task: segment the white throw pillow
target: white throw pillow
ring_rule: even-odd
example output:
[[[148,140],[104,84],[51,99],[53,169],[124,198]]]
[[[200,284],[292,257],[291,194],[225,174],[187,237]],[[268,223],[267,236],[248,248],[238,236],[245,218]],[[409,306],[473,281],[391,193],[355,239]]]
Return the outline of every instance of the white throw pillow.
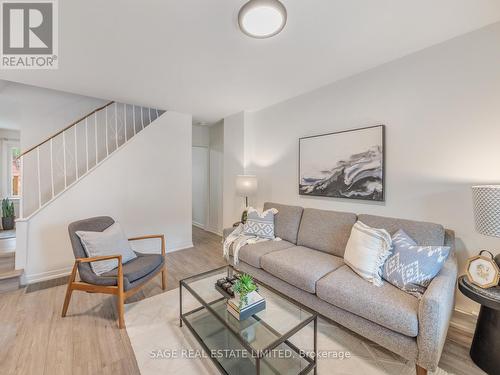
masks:
[[[122,264],[126,263],[131,260],[136,258],[137,256],[131,248],[129,243],[119,223],[116,222],[102,232],[88,231],[77,231],[76,233],[80,239],[84,249],[88,257],[118,255],[122,255]],[[112,260],[107,260],[90,263],[92,269],[95,274],[100,275],[118,267],[118,259],[110,259]]]
[[[384,229],[378,229],[370,227],[359,221],[353,225],[350,237],[346,246],[344,257],[345,263],[355,272],[363,278],[377,286],[384,285],[381,277],[382,273],[382,268],[386,260],[391,255],[391,250],[392,242],[390,234]]]
[[[274,208],[269,209],[261,213],[255,209],[250,206],[247,210],[247,220],[245,224],[243,230],[245,235],[250,236],[256,236],[260,238],[269,239],[275,239],[274,215],[278,213],[278,210]]]

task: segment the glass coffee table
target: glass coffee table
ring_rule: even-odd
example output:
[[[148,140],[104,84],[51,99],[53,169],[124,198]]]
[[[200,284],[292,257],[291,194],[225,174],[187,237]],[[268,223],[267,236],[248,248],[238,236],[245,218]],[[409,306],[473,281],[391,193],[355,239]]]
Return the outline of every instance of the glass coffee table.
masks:
[[[261,375],[266,374],[295,375],[317,372],[317,313],[290,299],[255,279],[259,292],[266,300],[266,309],[245,320],[239,321],[228,312],[226,306],[227,298],[214,287],[218,279],[240,273],[229,265],[184,279],[180,281],[180,326],[185,325],[191,332],[222,374],[240,375],[253,374]],[[190,306],[185,313],[183,305],[188,299]],[[304,347],[313,349],[308,351]]]

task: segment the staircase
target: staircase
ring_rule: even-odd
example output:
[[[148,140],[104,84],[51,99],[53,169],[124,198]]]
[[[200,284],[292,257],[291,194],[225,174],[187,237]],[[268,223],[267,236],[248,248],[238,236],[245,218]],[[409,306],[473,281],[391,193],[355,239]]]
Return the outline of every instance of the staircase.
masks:
[[[155,109],[119,103],[111,102],[97,109],[35,146],[20,154],[22,183],[21,220],[27,220],[89,173],[165,112]]]
[[[2,251],[2,239],[0,239],[0,292],[18,288],[26,263],[28,247],[29,222],[33,217],[98,167],[165,112],[157,109],[114,102],[109,103],[94,110],[38,144],[23,152],[19,157],[21,172],[21,184],[20,218],[16,220],[17,234],[16,250],[12,250],[12,244],[7,245]]]

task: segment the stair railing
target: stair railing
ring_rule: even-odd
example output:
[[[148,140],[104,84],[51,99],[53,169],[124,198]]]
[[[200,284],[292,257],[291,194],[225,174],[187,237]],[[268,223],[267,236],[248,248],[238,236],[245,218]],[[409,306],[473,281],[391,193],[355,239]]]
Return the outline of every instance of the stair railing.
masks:
[[[92,111],[36,145],[21,153],[17,160],[20,164],[21,176],[21,187],[20,220],[27,220],[33,216],[88,174],[152,122],[165,112],[157,109],[114,102],[113,101]]]

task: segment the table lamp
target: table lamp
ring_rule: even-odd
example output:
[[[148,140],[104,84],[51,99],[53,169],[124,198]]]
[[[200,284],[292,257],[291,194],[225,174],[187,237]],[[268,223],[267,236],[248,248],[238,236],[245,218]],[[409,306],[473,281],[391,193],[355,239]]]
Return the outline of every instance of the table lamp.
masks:
[[[483,235],[495,237],[500,237],[500,185],[479,185],[472,187],[473,196],[474,212],[475,223],[476,231]],[[500,254],[495,257],[495,261],[500,267]]]
[[[242,215],[241,222],[244,223],[246,222],[247,211],[248,205],[248,197],[255,195],[257,191],[257,177],[253,175],[238,175],[236,178],[236,191],[238,195],[245,198],[245,210]]]

